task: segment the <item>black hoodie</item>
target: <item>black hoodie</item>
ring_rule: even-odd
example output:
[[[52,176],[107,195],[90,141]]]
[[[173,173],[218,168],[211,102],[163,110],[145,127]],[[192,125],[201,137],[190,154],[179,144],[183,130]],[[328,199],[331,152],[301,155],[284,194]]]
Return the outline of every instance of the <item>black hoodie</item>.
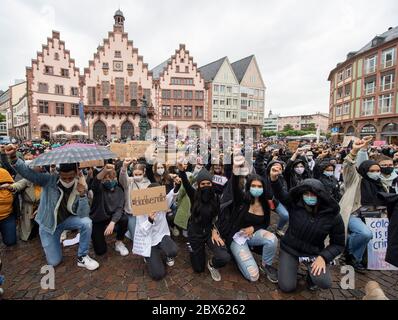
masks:
[[[302,181],[308,178],[312,178],[312,174],[308,166],[308,165],[307,161],[302,158],[298,157],[295,161],[288,160],[284,173],[284,176],[286,180],[288,187],[289,190],[294,187],[295,187],[303,182]],[[299,162],[303,164],[305,169],[302,175],[297,174],[294,169],[297,164],[299,164]]]
[[[272,182],[271,185],[276,196],[286,207],[289,212],[289,226],[284,237],[281,239],[281,249],[296,257],[307,256],[321,256],[325,259],[326,263],[330,262],[343,252],[345,247],[345,227],[340,212],[339,204],[335,200],[331,198],[323,185],[319,180],[313,179],[306,179],[298,186],[294,188],[288,193],[284,191],[280,181]],[[303,192],[310,191],[318,196],[318,212],[314,214],[308,212],[302,198]],[[325,248],[325,239],[330,236],[330,244]]]
[[[338,182],[334,175],[330,177],[323,174],[324,170],[331,165],[334,169],[336,167],[328,162],[330,161],[322,161],[318,166],[320,173],[319,179],[325,187],[328,193],[338,202],[341,200],[341,196],[339,183]]]
[[[367,174],[369,171],[370,167],[374,165],[379,165],[375,161],[371,160],[367,160],[362,163],[357,170],[362,177],[361,184],[361,205],[366,206],[385,206],[384,202],[376,196],[378,192],[385,192],[385,190],[380,179],[376,180],[369,178]]]

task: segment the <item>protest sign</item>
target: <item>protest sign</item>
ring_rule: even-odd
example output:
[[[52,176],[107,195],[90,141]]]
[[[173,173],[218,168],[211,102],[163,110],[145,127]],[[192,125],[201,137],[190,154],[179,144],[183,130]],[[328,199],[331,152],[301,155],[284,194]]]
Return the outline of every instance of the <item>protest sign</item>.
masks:
[[[80,162],[80,166],[78,167],[82,168],[99,167],[103,167],[104,165],[104,160],[92,160],[90,161],[86,161]]]
[[[358,140],[360,139],[354,136],[345,136],[342,144],[342,147],[347,148],[345,147],[349,147],[348,146],[351,141],[354,141],[354,143]]]
[[[372,270],[398,270],[398,269],[385,261],[386,252],[388,243],[387,241],[389,220],[386,218],[366,218],[366,224],[372,232],[373,237],[368,244],[368,265],[367,269]]]
[[[111,143],[110,147],[110,151],[116,154],[119,158],[123,160],[123,159],[131,157],[131,146],[127,144],[115,143]]]
[[[130,150],[129,151],[130,157],[135,158],[145,157],[146,151],[150,150],[152,154],[155,148],[155,143],[151,141],[130,141],[126,144],[130,146]]]
[[[290,151],[294,153],[298,148],[300,144],[300,142],[298,141],[289,141],[288,143],[288,147]]]
[[[165,186],[161,186],[157,187],[145,189],[131,191],[131,195],[132,207],[133,215],[139,215],[148,214],[152,212],[167,211],[168,207],[166,199],[166,190]]]

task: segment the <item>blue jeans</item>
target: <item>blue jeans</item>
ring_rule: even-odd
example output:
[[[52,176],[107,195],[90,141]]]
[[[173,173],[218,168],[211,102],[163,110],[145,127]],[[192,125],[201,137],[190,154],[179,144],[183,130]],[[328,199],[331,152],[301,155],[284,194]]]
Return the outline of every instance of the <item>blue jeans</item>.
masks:
[[[262,246],[263,249],[262,254],[262,262],[263,266],[268,265],[272,265],[273,259],[275,255],[277,249],[278,241],[274,234],[262,229],[260,229],[254,233],[252,238],[246,241],[246,244],[240,245],[233,240],[231,244],[230,249],[234,257],[238,267],[241,272],[246,279],[250,281],[257,281],[259,277],[259,269],[250,249],[250,247],[258,246]]]
[[[282,230],[284,226],[285,226],[289,219],[289,213],[285,207],[280,203],[279,203],[275,210],[275,211],[279,216],[279,223],[278,221],[277,228],[278,230]]]
[[[2,236],[3,242],[6,246],[10,246],[15,245],[17,241],[16,226],[16,219],[14,214],[12,214],[6,218],[2,220],[0,220],[0,232]]]
[[[134,238],[135,231],[136,225],[136,216],[134,216],[130,214],[128,214],[128,233],[130,234],[130,238],[133,242]]]
[[[82,257],[88,255],[92,231],[92,223],[91,219],[87,217],[81,218],[77,216],[71,216],[57,226],[57,227],[53,235],[47,232],[41,227],[39,228],[39,232],[42,245],[43,249],[44,249],[48,265],[57,266],[62,260],[62,250],[60,240],[61,233],[65,230],[71,230],[78,229],[80,232],[80,238],[78,252],[78,257]]]
[[[362,261],[363,255],[367,246],[369,241],[372,239],[373,235],[370,230],[362,220],[358,217],[351,215],[349,220],[348,227],[349,234],[348,237],[348,252],[354,256],[357,261]]]

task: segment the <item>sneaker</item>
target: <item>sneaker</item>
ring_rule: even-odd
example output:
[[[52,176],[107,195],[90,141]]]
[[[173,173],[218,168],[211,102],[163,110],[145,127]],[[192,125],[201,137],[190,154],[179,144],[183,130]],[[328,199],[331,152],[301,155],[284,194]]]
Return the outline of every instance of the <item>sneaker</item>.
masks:
[[[273,283],[278,283],[278,273],[277,269],[270,265],[265,265],[267,266],[261,266],[260,269],[267,277],[268,280]]]
[[[279,229],[276,230],[276,235],[277,237],[282,238],[285,234],[285,232],[283,230]]]
[[[121,256],[127,256],[129,253],[128,249],[126,247],[123,242],[119,241],[118,240],[115,244],[115,250],[120,253]]]
[[[217,281],[221,281],[221,276],[218,270],[212,266],[211,267],[211,262],[209,259],[207,266],[210,272],[211,276],[213,280],[219,282]]]
[[[178,237],[180,235],[180,231],[179,230],[175,225],[172,229],[172,233],[174,237]]]
[[[166,260],[166,264],[170,267],[174,266],[175,262],[174,258],[167,257]]]
[[[83,267],[91,271],[95,270],[99,267],[99,263],[91,258],[87,255],[83,257],[78,257],[78,261],[77,265],[80,267]]]
[[[63,241],[67,239],[67,232],[69,231],[65,230],[61,233],[60,240],[61,244]]]
[[[183,237],[188,238],[188,231],[187,230],[183,230],[182,233]]]
[[[351,264],[354,267],[355,271],[359,272],[360,273],[364,273],[366,270],[365,266],[361,263],[363,262],[355,261]]]

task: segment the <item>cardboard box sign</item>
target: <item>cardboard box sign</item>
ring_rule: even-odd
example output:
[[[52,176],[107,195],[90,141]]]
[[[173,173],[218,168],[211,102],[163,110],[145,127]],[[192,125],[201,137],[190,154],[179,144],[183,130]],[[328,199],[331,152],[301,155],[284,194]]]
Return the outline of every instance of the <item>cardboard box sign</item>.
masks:
[[[288,142],[288,147],[291,152],[296,152],[296,151],[298,148],[300,144],[300,142],[298,141],[292,141]]]
[[[166,190],[165,186],[158,186],[160,187],[149,188],[141,190],[133,190],[131,193],[132,209],[133,215],[138,216],[136,215],[141,215],[148,214],[152,212],[163,211],[167,211],[168,207],[166,197]]]
[[[80,162],[80,166],[78,167],[82,168],[99,167],[103,167],[104,165],[104,160],[90,160],[92,161],[88,161]]]
[[[155,148],[155,143],[150,141],[129,141],[128,144],[130,147],[129,153],[131,158],[136,158],[145,157],[145,154],[148,149],[152,154]]]
[[[122,160],[131,156],[130,155],[131,146],[127,144],[115,143],[111,143],[110,147],[110,151],[116,154]]]

